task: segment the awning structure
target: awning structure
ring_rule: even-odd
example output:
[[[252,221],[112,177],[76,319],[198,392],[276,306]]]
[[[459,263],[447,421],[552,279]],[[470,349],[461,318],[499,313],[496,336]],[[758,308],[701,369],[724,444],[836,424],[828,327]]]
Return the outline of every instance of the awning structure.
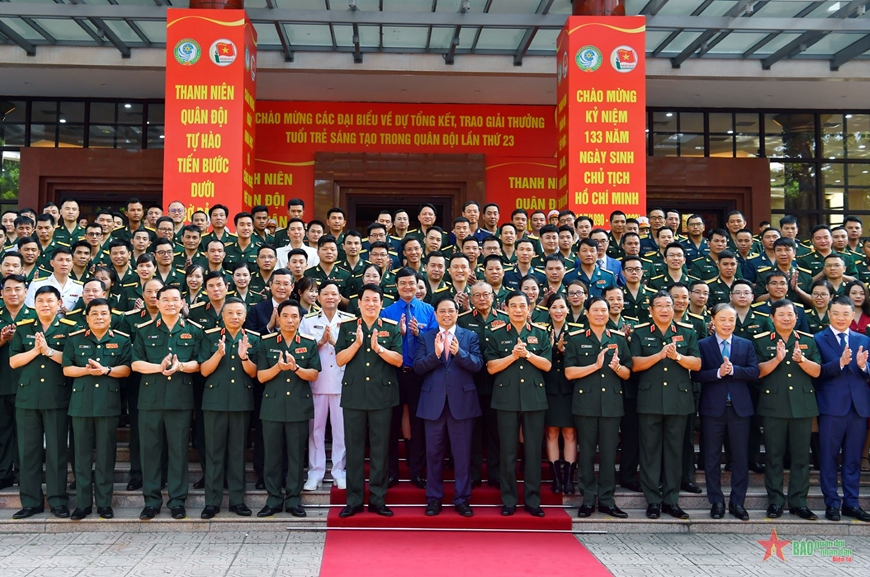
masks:
[[[441,54],[446,66],[467,55],[509,55],[519,67],[527,57],[554,56],[556,36],[571,12],[571,0],[247,0],[246,7],[259,35],[259,50],[280,52],[289,64],[299,52],[346,52],[358,64],[370,53]],[[832,1],[776,0],[626,0],[626,14],[647,16],[647,58],[669,60],[674,69],[690,59],[757,60],[764,71],[785,60],[826,60],[833,72],[849,61],[870,59],[870,17],[866,14],[870,0]],[[165,48],[165,14],[168,7],[188,7],[185,0],[0,0],[0,44],[16,45],[33,57],[41,46],[114,47],[122,58],[129,58],[134,49]]]

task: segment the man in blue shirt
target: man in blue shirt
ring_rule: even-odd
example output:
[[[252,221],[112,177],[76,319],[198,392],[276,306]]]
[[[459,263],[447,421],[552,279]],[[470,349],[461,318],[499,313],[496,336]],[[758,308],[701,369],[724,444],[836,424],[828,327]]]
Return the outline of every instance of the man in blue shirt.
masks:
[[[417,274],[411,268],[405,267],[396,272],[396,280],[399,300],[382,311],[381,317],[398,322],[402,335],[403,362],[401,367],[397,369],[400,394],[400,402],[393,411],[389,451],[389,467],[390,471],[389,486],[393,486],[398,483],[398,441],[401,431],[404,404],[408,404],[411,434],[410,440],[406,442],[411,481],[416,487],[425,488],[426,484],[425,466],[426,454],[424,423],[417,415],[417,411],[423,379],[414,372],[413,368],[417,344],[417,336],[437,326],[433,306],[416,299]]]

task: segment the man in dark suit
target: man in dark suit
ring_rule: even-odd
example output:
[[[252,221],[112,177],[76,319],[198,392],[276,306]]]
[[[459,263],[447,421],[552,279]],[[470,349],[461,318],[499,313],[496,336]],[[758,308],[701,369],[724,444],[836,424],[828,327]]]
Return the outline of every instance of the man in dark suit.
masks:
[[[475,419],[481,414],[474,377],[484,366],[478,338],[474,332],[457,326],[458,309],[454,301],[448,297],[437,302],[435,311],[437,327],[418,336],[413,370],[424,379],[416,416],[424,420],[426,435],[427,474],[426,493],[427,499],[426,516],[433,516],[440,513],[444,494],[443,485],[444,452],[449,438],[454,466],[455,484],[453,506],[460,515],[468,517],[474,515],[468,503],[471,493],[471,445]]]
[[[749,520],[749,515],[743,507],[748,486],[748,460],[747,456],[750,416],[754,413],[749,388],[749,382],[756,380],[760,374],[753,343],[746,339],[732,335],[736,327],[737,311],[731,304],[721,303],[713,307],[713,322],[715,334],[699,341],[701,360],[701,369],[693,374],[693,380],[701,383],[700,409],[703,447],[705,458],[705,477],[708,499],[711,504],[711,518],[720,519],[724,516],[724,496],[721,488],[720,465],[720,456],[727,431],[731,443],[733,468],[729,504],[729,513],[741,520]]]
[[[870,389],[868,385],[868,354],[870,350],[870,338],[848,329],[854,317],[854,307],[848,296],[838,296],[832,301],[829,310],[830,327],[816,334],[814,338],[821,357],[821,372],[816,382],[820,444],[821,470],[820,480],[826,506],[826,519],[839,522],[841,500],[838,494],[837,466],[839,453],[842,448],[842,470],[843,498],[842,515],[870,523],[870,514],[860,508],[858,498],[860,475],[860,461],[870,413]]]

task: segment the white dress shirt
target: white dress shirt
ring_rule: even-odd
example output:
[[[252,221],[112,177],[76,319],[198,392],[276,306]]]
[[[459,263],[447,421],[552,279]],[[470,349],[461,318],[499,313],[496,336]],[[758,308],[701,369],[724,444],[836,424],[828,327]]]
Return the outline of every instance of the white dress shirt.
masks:
[[[342,380],[345,370],[345,366],[339,366],[336,361],[336,351],[333,344],[329,342],[318,348],[320,356],[322,370],[318,375],[317,379],[311,382],[312,394],[340,394],[342,390]],[[330,321],[322,310],[305,315],[300,324],[299,332],[319,342],[327,326],[331,328],[331,333],[333,340],[338,336],[340,323],[355,317],[351,314],[338,310]]]

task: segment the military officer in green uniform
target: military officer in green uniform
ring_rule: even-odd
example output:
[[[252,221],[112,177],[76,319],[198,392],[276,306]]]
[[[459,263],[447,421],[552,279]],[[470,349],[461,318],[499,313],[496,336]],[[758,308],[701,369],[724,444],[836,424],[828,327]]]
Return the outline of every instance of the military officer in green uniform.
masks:
[[[16,392],[20,371],[11,369],[9,362],[11,345],[16,331],[16,324],[20,321],[37,318],[34,310],[24,305],[27,289],[26,278],[18,274],[11,274],[3,280],[2,289],[3,301],[0,310],[0,489],[12,486],[14,482],[15,470],[20,469],[17,447],[15,412]]]
[[[678,500],[682,467],[683,437],[685,432],[687,417],[695,411],[692,382],[689,371],[701,369],[701,362],[696,333],[692,325],[674,322],[673,296],[661,290],[651,298],[652,322],[636,325],[630,344],[632,358],[632,372],[639,373],[637,408],[640,434],[640,480],[648,505],[646,514],[649,519],[657,519],[663,511],[676,518],[687,519],[688,515],[679,507]]]
[[[164,286],[158,292],[159,318],[140,325],[134,342],[132,370],[141,374],[138,404],[143,473],[143,493],[145,504],[139,519],[149,520],[158,514],[163,503],[161,491],[161,464],[164,438],[168,448],[168,505],[174,520],[186,517],[185,503],[188,489],[188,452],[191,412],[194,407],[191,373],[199,373],[198,346],[203,336],[201,329],[193,322],[182,319],[179,314],[183,303],[180,289],[175,286]]]
[[[250,422],[250,413],[254,410],[253,379],[257,375],[258,334],[242,328],[247,316],[247,308],[241,300],[230,297],[221,309],[223,327],[215,327],[204,331],[204,339],[200,349],[199,360],[204,383],[202,406],[204,420],[206,465],[205,472],[206,501],[201,517],[205,519],[213,518],[220,511],[226,474],[226,485],[229,491],[229,510],[239,516],[251,516],[251,511],[244,502],[245,484],[245,448]]]
[[[76,498],[76,507],[70,518],[80,520],[91,514],[94,497],[100,518],[110,519],[114,516],[112,502],[118,420],[121,413],[120,379],[129,376],[132,351],[129,334],[111,330],[112,313],[109,302],[102,297],[90,301],[86,308],[87,328],[70,333],[63,352],[63,375],[73,378],[69,409],[75,436]],[[96,470],[93,482],[91,473],[92,467]]]
[[[523,292],[513,291],[506,300],[510,322],[500,328],[486,331],[484,359],[487,363],[487,371],[494,376],[492,400],[492,408],[496,410],[500,443],[500,480],[502,505],[501,514],[506,517],[514,514],[518,500],[516,472],[519,431],[521,417],[524,442],[525,481],[524,486],[524,509],[533,516],[544,517],[544,511],[540,508],[541,460],[541,449],[544,433],[544,420],[547,403],[544,374],[552,367],[550,339],[546,329],[528,322],[530,302]]]
[[[306,517],[306,512],[300,500],[305,478],[304,468],[305,462],[304,456],[308,432],[308,422],[315,416],[310,382],[315,380],[322,368],[316,340],[297,332],[303,315],[300,304],[294,300],[287,300],[277,306],[277,320],[280,331],[264,337],[260,345],[257,364],[259,381],[265,385],[260,415],[262,421],[264,445],[264,477],[268,498],[265,506],[257,513],[257,517],[268,517],[285,510],[295,517]],[[282,467],[285,457],[288,464],[285,488],[281,487]]]
[[[759,333],[754,339],[760,370],[760,392],[757,412],[764,418],[765,482],[769,504],[766,515],[770,518],[779,518],[787,501],[791,513],[808,520],[814,520],[818,517],[806,507],[809,487],[809,457],[812,421],[819,414],[813,381],[821,372],[819,353],[812,335],[794,330],[796,322],[795,305],[785,298],[771,304],[771,317],[775,331]],[[787,499],[783,491],[783,463],[787,446],[791,462]]]
[[[397,322],[379,317],[382,307],[382,290],[378,285],[366,284],[361,288],[359,302],[361,318],[346,321],[341,324],[335,346],[337,365],[346,367],[342,383],[341,406],[343,410],[347,456],[347,506],[338,514],[343,518],[362,512],[365,486],[365,440],[367,432],[370,440],[369,511],[383,516],[392,516],[393,512],[384,504],[388,485],[389,438],[393,408],[399,404],[400,398],[396,367],[401,367],[403,362],[402,336]]]
[[[617,518],[626,518],[627,514],[617,507],[613,496],[616,484],[616,456],[620,422],[624,414],[623,381],[630,377],[632,362],[627,339],[623,333],[608,328],[610,304],[602,298],[594,297],[587,308],[588,329],[572,331],[567,340],[565,358],[565,377],[571,380],[573,401],[571,408],[580,441],[580,463],[579,484],[584,497],[577,515],[582,518],[591,516],[597,498],[599,511]],[[593,472],[597,446],[600,462],[598,483]]]
[[[69,518],[68,497],[66,490],[68,419],[67,414],[71,392],[61,366],[63,348],[73,323],[57,317],[61,299],[60,292],[53,286],[47,285],[37,289],[34,300],[37,318],[19,319],[9,353],[9,365],[13,370],[20,369],[16,390],[16,419],[21,470],[19,483],[22,508],[12,516],[16,519],[23,519],[44,511],[44,497],[42,485],[43,446],[45,455],[45,473],[48,502],[54,515],[61,518]]]

